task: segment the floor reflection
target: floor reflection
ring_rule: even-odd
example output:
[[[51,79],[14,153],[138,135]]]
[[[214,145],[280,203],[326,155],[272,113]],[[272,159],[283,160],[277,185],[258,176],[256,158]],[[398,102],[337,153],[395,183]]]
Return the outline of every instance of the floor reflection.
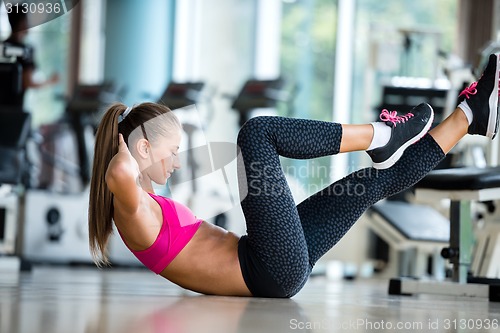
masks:
[[[311,279],[300,293],[292,299],[269,299],[205,296],[186,291],[145,270],[121,269],[100,270],[91,268],[45,267],[36,269],[32,273],[15,276],[0,275],[0,333],[103,333],[107,332],[134,333],[210,333],[257,332],[261,333],[306,332],[385,331],[379,326],[385,323],[411,325],[416,328],[408,331],[449,332],[444,323],[471,319],[483,323],[495,321],[500,324],[500,303],[492,303],[482,299],[428,296],[402,297],[387,295],[387,280],[332,281],[321,278]],[[496,330],[481,329],[473,331],[484,332],[498,332],[498,325]]]
[[[290,332],[292,326],[294,332],[307,332],[307,330],[299,329],[297,323],[307,322],[303,309],[294,301],[289,299],[268,301],[264,299],[219,297],[209,296],[183,296],[165,306],[161,306],[145,313],[139,310],[141,306],[137,304],[131,305],[137,312],[132,311],[126,316],[113,304],[103,304],[97,317],[89,322],[85,332],[89,333],[106,332],[111,330],[129,333],[189,333],[193,332],[214,333],[277,332]]]

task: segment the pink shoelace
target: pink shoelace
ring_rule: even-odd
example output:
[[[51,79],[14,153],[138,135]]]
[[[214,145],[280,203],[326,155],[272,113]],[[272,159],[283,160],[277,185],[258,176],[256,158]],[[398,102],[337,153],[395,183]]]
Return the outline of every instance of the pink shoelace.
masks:
[[[398,123],[404,123],[414,116],[414,114],[410,113],[408,113],[402,116],[397,115],[397,111],[388,111],[387,109],[383,109],[380,115],[380,120],[381,120],[385,122],[390,122],[396,127]]]
[[[476,85],[477,87],[477,82],[472,82],[469,87],[465,88],[459,95],[459,97],[463,95],[465,95],[466,98],[469,99],[471,95],[475,95],[477,92]]]
[[[459,97],[463,95],[468,99],[472,96],[470,95],[474,95],[477,93],[477,89],[476,87],[478,83],[479,82],[472,82],[469,87],[465,88],[459,95]],[[499,91],[498,95],[500,96],[500,81],[499,84]]]

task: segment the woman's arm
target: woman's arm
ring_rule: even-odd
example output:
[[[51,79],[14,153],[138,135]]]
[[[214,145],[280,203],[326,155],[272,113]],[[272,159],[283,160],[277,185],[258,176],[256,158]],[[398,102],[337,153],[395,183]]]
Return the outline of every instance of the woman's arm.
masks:
[[[108,188],[114,195],[114,197],[127,212],[131,214],[135,213],[139,207],[141,196],[143,191],[139,184],[140,171],[137,162],[131,154],[127,147],[121,134],[119,134],[119,145],[118,152],[111,160],[107,170],[105,178]]]

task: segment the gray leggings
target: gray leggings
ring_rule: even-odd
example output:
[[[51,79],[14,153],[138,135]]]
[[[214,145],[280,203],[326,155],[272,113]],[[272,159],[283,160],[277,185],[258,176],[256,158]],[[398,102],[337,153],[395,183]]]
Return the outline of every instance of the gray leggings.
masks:
[[[409,147],[401,158],[393,167],[383,170],[368,168],[357,171],[334,183],[296,205],[295,204],[280,163],[279,156],[298,159],[309,159],[339,153],[342,131],[341,124],[320,121],[279,117],[257,117],[249,120],[240,130],[237,143],[243,158],[238,161],[238,176],[241,204],[246,221],[247,233],[240,245],[239,252],[243,275],[251,292],[256,296],[269,297],[292,297],[303,287],[315,263],[341,239],[367,208],[380,200],[411,187],[436,166],[446,156],[431,136],[427,135],[417,143]]]

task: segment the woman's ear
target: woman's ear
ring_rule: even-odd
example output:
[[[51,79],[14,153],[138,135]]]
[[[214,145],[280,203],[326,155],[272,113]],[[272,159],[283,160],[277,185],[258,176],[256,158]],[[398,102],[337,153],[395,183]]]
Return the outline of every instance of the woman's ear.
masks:
[[[149,155],[150,151],[150,147],[149,142],[145,139],[139,139],[136,144],[136,146],[137,152],[139,157],[143,159],[147,159],[151,156]]]

